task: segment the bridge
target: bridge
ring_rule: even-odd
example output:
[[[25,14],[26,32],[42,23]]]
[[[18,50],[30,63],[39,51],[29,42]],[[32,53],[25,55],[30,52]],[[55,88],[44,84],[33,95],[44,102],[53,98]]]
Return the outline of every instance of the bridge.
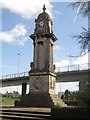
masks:
[[[56,82],[72,82],[79,81],[79,82],[81,85],[79,87],[82,85],[87,84],[88,82],[88,74],[90,74],[90,63],[86,64],[81,64],[66,66],[61,67],[57,67],[55,71],[56,72],[57,80]],[[28,71],[26,72],[18,73],[14,74],[6,75],[0,77],[0,83],[1,81],[0,87],[14,86],[21,85],[23,84],[21,83],[25,83],[29,84],[29,78]]]

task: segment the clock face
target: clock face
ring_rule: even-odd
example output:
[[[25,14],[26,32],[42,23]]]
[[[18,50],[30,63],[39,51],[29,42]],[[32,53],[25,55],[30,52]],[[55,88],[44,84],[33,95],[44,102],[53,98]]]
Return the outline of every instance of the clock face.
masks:
[[[39,24],[41,26],[45,25],[44,24],[44,21],[40,21]]]

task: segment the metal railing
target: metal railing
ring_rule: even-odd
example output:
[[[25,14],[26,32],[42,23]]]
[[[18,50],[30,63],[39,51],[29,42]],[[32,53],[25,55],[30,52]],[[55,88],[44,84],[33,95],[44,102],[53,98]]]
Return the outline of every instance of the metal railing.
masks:
[[[85,70],[89,70],[90,68],[90,63],[85,63],[87,64],[80,64],[67,66],[57,67],[55,70],[56,73],[61,72],[65,72],[76,71]],[[2,76],[1,75],[0,80],[10,79],[14,78],[23,77],[29,76],[28,71],[26,72],[18,73],[7,75]]]
[[[66,66],[58,67],[56,68],[55,72],[65,72],[76,71],[85,70],[89,70],[90,68],[90,63],[85,63],[87,64],[79,64]]]
[[[5,75],[0,78],[0,79],[4,80],[2,79],[9,79],[21,77],[30,76],[28,74],[28,70],[27,72],[17,73],[13,74]]]

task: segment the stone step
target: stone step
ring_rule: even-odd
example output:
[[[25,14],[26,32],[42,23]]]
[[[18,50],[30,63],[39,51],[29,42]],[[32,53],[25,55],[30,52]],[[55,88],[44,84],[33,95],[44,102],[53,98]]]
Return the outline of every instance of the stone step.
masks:
[[[64,107],[68,106],[62,101],[63,100],[59,98],[57,94],[50,94],[51,97],[55,106]]]
[[[24,119],[37,120],[49,120],[51,116],[51,114],[47,112],[35,112],[25,111],[11,110],[4,110],[0,111],[0,117],[4,118],[5,119]]]
[[[49,119],[43,118],[39,117],[41,118],[37,117],[29,117],[25,116],[27,117],[23,116],[19,116],[15,115],[17,116],[13,115],[10,115],[0,114],[0,118],[2,118],[2,120],[5,119],[5,120],[9,119],[10,120],[15,120],[13,119],[18,120],[18,119],[21,120],[19,119],[24,120],[47,120]]]
[[[51,117],[49,115],[37,114],[33,114],[25,113],[21,114],[23,113],[17,113],[7,112],[3,112],[0,114],[7,115],[15,115],[20,116],[24,116],[28,117],[26,116],[31,117],[36,117],[47,118]]]

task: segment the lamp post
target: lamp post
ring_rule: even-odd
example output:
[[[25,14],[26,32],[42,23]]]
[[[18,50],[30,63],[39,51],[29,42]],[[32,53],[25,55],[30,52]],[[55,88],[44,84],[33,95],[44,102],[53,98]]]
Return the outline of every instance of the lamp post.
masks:
[[[18,62],[17,69],[17,73],[19,73],[19,59],[20,53],[16,54],[18,55]]]
[[[17,63],[18,61],[17,66],[17,76],[19,73],[19,59],[20,53],[17,54],[18,58],[18,60]],[[17,93],[18,91],[18,85],[17,87]]]

